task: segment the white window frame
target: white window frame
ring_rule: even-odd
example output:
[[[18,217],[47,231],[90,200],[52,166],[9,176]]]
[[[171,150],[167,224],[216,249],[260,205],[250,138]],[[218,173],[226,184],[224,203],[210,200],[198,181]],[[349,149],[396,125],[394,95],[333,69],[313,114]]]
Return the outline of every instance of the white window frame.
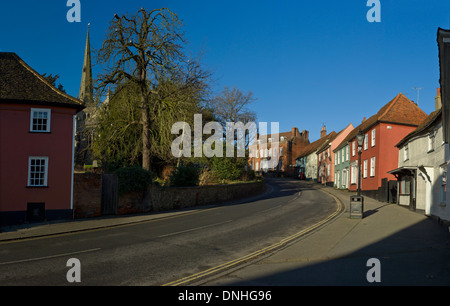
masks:
[[[367,172],[368,160],[364,160],[363,163],[363,178],[367,178]]]
[[[435,147],[435,135],[434,131],[430,133],[429,132],[428,139],[428,152],[434,151]]]
[[[355,156],[356,152],[356,141],[352,142],[352,156]]]
[[[351,168],[350,179],[351,177],[350,181],[350,184],[357,184],[357,180],[358,170],[357,165],[351,165],[350,170]]]
[[[367,150],[368,148],[368,137],[369,139],[368,134],[365,134],[364,141],[364,150]]]
[[[347,188],[348,186],[347,187],[348,179],[348,171],[345,169],[343,169],[342,174],[342,180],[341,187],[343,188]]]
[[[409,144],[406,144],[403,148],[403,161],[407,161],[409,158]]]
[[[446,204],[447,200],[447,192],[446,188],[447,176],[447,166],[446,164],[440,167],[440,178],[441,176],[440,185],[440,203],[442,204]]]
[[[376,134],[376,130],[374,128],[371,132],[371,147],[374,147],[375,145]]]
[[[44,157],[30,156],[28,160],[28,181],[27,186],[30,187],[47,187],[48,185],[48,162],[49,158],[48,157]],[[34,167],[41,166],[42,168],[42,165],[36,165],[36,162],[33,166],[31,161],[43,161],[45,162],[43,166],[44,167],[43,171],[40,169],[32,168],[34,165]],[[36,175],[37,174],[43,174],[43,178],[39,178],[31,177]],[[42,184],[38,184],[32,181],[37,179],[38,180],[42,180]]]
[[[31,108],[30,121],[30,132],[35,133],[46,133],[50,132],[51,122],[51,109]],[[33,123],[34,119],[39,119],[34,117],[35,113],[46,113],[47,115],[46,129],[44,130],[36,130],[33,128],[34,124]]]
[[[370,177],[374,177],[375,175],[375,165],[376,159],[377,158],[373,157],[371,159],[370,168],[371,166],[370,171]]]

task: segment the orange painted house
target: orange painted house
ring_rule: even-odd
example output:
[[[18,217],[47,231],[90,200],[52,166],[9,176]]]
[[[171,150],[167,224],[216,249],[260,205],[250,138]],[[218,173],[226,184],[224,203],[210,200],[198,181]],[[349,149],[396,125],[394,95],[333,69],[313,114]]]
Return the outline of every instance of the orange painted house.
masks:
[[[365,134],[365,140],[361,152],[361,188],[363,195],[377,197],[383,177],[389,180],[395,180],[396,178],[387,172],[398,167],[398,148],[394,146],[408,134],[414,130],[427,118],[427,114],[420,109],[416,104],[400,93],[392,100],[380,109],[377,114],[365,120],[348,135],[344,141],[349,143],[350,149],[350,183],[349,190],[356,191],[358,182],[358,147],[356,141],[356,136],[360,130]]]
[[[40,221],[72,217],[73,167],[74,115],[85,107],[80,101],[56,89],[15,54],[2,52],[0,56],[0,225],[17,224],[27,222]]]

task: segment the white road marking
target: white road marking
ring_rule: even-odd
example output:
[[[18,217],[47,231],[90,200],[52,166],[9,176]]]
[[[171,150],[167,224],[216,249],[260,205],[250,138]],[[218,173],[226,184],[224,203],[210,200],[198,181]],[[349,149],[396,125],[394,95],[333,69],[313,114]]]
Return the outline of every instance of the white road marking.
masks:
[[[29,262],[41,260],[54,258],[68,256],[85,253],[97,251],[102,249],[98,248],[94,248],[96,249],[91,249],[82,251],[67,253],[54,255],[41,257],[26,259],[14,261],[0,263],[0,265],[5,265],[12,264]]]
[[[209,225],[195,228],[182,231],[172,233],[158,236],[158,238],[161,238],[175,235],[185,233],[194,231],[210,227],[212,227],[223,224],[232,222],[234,220],[229,220],[227,221],[226,221]]]
[[[258,213],[262,213],[270,211],[278,208],[282,207],[282,205],[279,205],[274,207],[264,210],[258,212]]]

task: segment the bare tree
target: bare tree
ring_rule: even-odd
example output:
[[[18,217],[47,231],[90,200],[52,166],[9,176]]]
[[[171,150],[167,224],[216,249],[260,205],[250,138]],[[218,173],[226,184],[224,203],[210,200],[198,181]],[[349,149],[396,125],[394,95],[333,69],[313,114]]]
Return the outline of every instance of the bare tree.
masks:
[[[99,76],[98,88],[103,91],[110,85],[117,86],[128,82],[135,83],[139,89],[142,131],[142,167],[148,171],[151,167],[151,150],[150,131],[152,118],[150,114],[152,102],[158,99],[158,85],[180,72],[179,66],[186,62],[183,52],[185,41],[181,29],[182,25],[176,14],[166,8],[156,9],[149,12],[142,8],[134,16],[120,16],[116,14],[110,24],[107,36],[97,55],[98,62],[106,66],[104,73]]]
[[[245,123],[256,120],[256,114],[248,108],[250,104],[257,100],[256,98],[253,98],[253,93],[249,92],[245,94],[234,86],[231,90],[229,87],[225,87],[221,94],[216,96],[210,103],[211,108],[214,109],[214,114],[217,120],[223,124],[226,124],[226,122],[241,122]]]
[[[249,109],[249,106],[258,99],[253,98],[253,93],[249,92],[245,94],[234,86],[231,90],[229,87],[224,87],[224,90],[218,95],[211,100],[209,105],[213,112],[216,121],[220,122],[225,127],[227,127],[224,137],[226,137],[227,132],[234,133],[234,137],[238,143],[240,140],[245,142],[245,148],[248,148],[249,143],[251,143],[255,135],[245,130],[243,134],[239,134],[236,130],[232,131],[228,131],[227,122],[233,123],[237,123],[241,122],[245,125],[250,122],[255,122],[257,117],[255,112]]]

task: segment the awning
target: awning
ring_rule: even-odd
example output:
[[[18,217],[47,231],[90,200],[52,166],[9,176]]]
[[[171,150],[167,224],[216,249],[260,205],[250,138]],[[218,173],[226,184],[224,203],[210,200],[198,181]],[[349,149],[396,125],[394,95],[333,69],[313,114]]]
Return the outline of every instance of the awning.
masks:
[[[418,169],[418,167],[416,166],[403,166],[398,168],[387,172],[388,173],[396,176],[397,175],[411,175],[413,170],[414,171]]]

